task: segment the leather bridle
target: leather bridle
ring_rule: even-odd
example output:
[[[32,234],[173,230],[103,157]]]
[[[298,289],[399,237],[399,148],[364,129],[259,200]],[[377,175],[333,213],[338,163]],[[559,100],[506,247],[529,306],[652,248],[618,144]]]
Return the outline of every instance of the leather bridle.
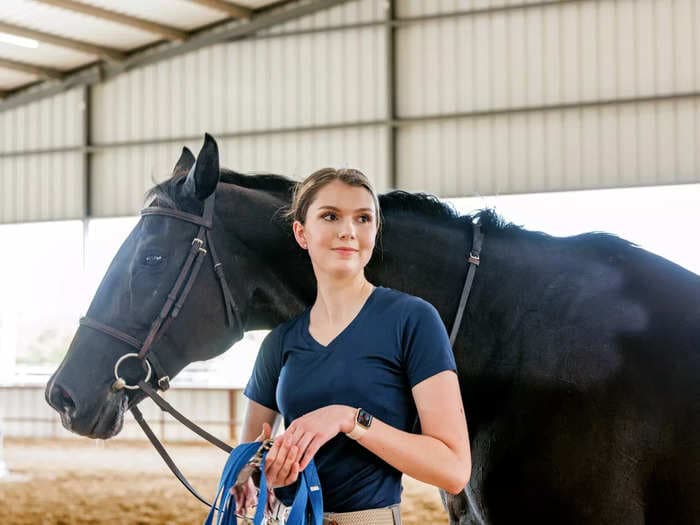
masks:
[[[197,234],[192,241],[190,250],[177,278],[158,315],[152,322],[148,333],[143,342],[127,333],[91,318],[83,317],[80,321],[80,326],[96,330],[132,347],[138,351],[123,355],[117,361],[114,368],[115,378],[112,389],[116,391],[123,389],[135,390],[140,389],[160,407],[203,438],[228,453],[232,451],[232,447],[200,428],[176,410],[164,400],[150,384],[152,367],[155,371],[155,383],[160,391],[166,391],[170,386],[170,376],[164,369],[151,347],[159,340],[179,313],[194,284],[205,258],[209,253],[222,293],[228,326],[244,330],[240,314],[227,283],[222,264],[217,254],[211,233],[215,200],[215,192],[204,201],[203,216],[191,214],[179,210],[155,206],[146,207],[139,212],[141,216],[160,215],[188,222],[199,227]],[[139,425],[175,475],[194,496],[205,504],[209,505],[186,480],[158,440],[146,422],[137,406],[133,404],[130,409]],[[119,374],[119,365],[128,358],[140,359],[147,375],[135,385],[129,385]]]

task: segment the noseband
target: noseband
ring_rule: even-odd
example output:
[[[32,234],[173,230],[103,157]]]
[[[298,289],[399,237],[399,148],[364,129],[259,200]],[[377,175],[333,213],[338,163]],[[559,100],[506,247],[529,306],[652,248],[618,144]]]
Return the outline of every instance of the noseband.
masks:
[[[136,358],[141,360],[147,373],[145,383],[149,382],[151,374],[151,364],[155,371],[158,388],[164,392],[170,385],[170,376],[164,369],[151,348],[156,341],[160,339],[170,324],[178,315],[186,299],[194,284],[206,256],[210,254],[214,270],[219,282],[223,297],[228,327],[234,326],[234,316],[237,328],[243,329],[240,314],[236,306],[226,280],[222,264],[217,255],[211,235],[215,192],[205,200],[203,215],[199,216],[178,210],[160,207],[147,207],[141,210],[140,216],[161,215],[191,223],[199,227],[197,234],[193,239],[188,255],[172,288],[159,314],[153,321],[146,337],[143,342],[125,332],[86,316],[80,320],[80,325],[91,328],[129,345],[138,351],[123,355],[114,366],[115,378],[113,390],[128,389],[133,390],[141,388],[137,385],[128,385],[119,374],[119,365],[128,358]]]

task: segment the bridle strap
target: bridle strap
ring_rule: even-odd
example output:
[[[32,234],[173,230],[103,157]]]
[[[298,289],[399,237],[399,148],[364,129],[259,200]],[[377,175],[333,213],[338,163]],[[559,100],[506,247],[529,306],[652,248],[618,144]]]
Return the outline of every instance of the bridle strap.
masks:
[[[123,342],[133,347],[137,350],[141,350],[142,343],[137,339],[117,329],[115,329],[109,326],[87,317],[82,317],[78,323],[82,326],[86,326],[110,336]]]
[[[235,320],[238,326],[242,326],[242,321],[240,313],[236,305],[229,287],[224,273],[223,266],[218,256],[211,238],[211,231],[207,231],[206,234],[211,255],[214,266],[214,270],[218,278],[222,292],[225,305],[225,309],[228,325],[233,326],[234,319],[233,318],[235,315]]]
[[[207,229],[212,229],[212,224],[211,217],[201,216],[173,209],[160,207],[154,206],[156,207],[148,207],[141,210],[139,214],[143,216],[150,215],[162,215],[186,221],[196,225],[201,226]]]
[[[156,449],[172,472],[195,498],[206,505],[210,507],[213,506],[197,492],[188,481],[176,465],[163,446],[159,441],[145,420],[139,408],[135,405],[130,409],[135,419],[146,435],[154,447]]]
[[[147,383],[140,381],[139,385],[144,392],[165,412],[169,413],[177,420],[198,435],[229,454],[234,448],[206,431],[191,421],[171,405],[162,397],[158,394],[156,390]]]
[[[103,333],[129,345],[138,350],[138,357],[151,363],[155,370],[158,387],[162,390],[167,390],[170,380],[155,353],[150,351],[151,347],[165,333],[173,319],[177,317],[194,285],[207,253],[211,254],[213,267],[221,288],[226,312],[227,326],[234,327],[234,316],[239,328],[243,326],[239,310],[236,305],[224,274],[223,266],[215,251],[211,230],[213,222],[214,204],[214,193],[205,200],[203,214],[199,216],[173,209],[156,207],[149,207],[142,210],[140,215],[161,215],[189,222],[199,227],[187,256],[171,290],[157,317],[153,320],[146,339],[142,342],[122,331],[85,316],[79,324]],[[220,440],[191,421],[168,403],[149,384],[142,380],[138,384],[139,388],[155,402],[162,410],[171,414],[175,419],[206,440],[228,453],[232,451],[232,447]],[[129,408],[137,422],[170,469],[180,481],[198,500],[211,507],[209,503],[194,489],[174,463],[145,420],[139,408],[135,404]]]
[[[462,319],[474,280],[476,269],[480,264],[480,255],[483,243],[484,236],[479,222],[473,222],[473,232],[472,247],[468,256],[467,260],[469,267],[461,295],[457,313],[452,328],[450,336],[450,343],[454,352],[454,346],[461,324]],[[474,497],[468,484],[461,490],[468,502],[474,507]],[[476,510],[476,518],[481,525],[485,522]]]

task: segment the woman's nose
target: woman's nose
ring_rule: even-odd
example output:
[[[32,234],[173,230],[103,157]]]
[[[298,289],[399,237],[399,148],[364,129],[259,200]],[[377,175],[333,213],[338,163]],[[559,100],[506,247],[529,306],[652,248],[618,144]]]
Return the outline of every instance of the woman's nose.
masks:
[[[342,224],[340,229],[338,232],[338,237],[341,239],[345,239],[354,238],[355,232],[353,225],[351,223],[347,224]]]

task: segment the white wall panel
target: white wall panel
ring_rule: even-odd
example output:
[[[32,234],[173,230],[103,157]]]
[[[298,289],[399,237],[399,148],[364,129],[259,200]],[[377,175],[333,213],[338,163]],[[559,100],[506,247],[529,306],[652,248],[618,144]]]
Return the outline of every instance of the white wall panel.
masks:
[[[119,76],[93,89],[93,143],[107,143],[199,135],[205,131],[213,133],[263,130],[382,119],[386,112],[386,77],[384,28],[370,28],[245,41],[207,48]]]
[[[320,29],[341,25],[365,23],[383,20],[386,15],[385,10],[388,2],[373,0],[359,0],[350,2],[303,17],[284,23],[261,32],[262,35],[267,35],[293,31]]]
[[[396,5],[397,16],[402,17],[413,17],[429,15],[445,14],[466,11],[500,8],[510,6],[517,6],[529,4],[540,4],[543,0],[396,0]],[[562,0],[551,0],[553,4]]]
[[[387,135],[386,129],[380,126],[253,136],[218,140],[221,166],[242,172],[276,173],[294,178],[301,178],[324,166],[353,167],[364,171],[381,192],[388,188],[387,161],[386,151]],[[184,143],[113,148],[95,153],[93,157],[93,212],[95,216],[133,215],[143,206],[145,190],[169,176],[184,144],[196,153],[200,149],[202,141]]]
[[[698,152],[700,148],[700,100],[687,99],[674,101],[654,102],[470,118],[419,123],[398,129],[398,160],[399,186],[410,191],[429,191],[444,197],[534,192],[697,182],[700,178]]]
[[[697,61],[700,54],[700,40],[696,34],[700,21],[700,12],[693,0],[605,1],[558,3],[536,8],[513,9],[411,23],[397,28],[398,70],[398,112],[401,117],[411,116],[581,102],[651,95],[665,95],[696,90],[699,86]],[[414,2],[409,10],[437,6],[440,2]],[[469,2],[446,2],[466,8]],[[481,2],[495,7],[497,2]]]
[[[0,113],[0,153],[29,150],[76,146],[82,143],[84,133],[82,92],[83,88],[77,88],[67,92]]]
[[[28,156],[0,157],[0,223],[26,222],[31,221],[76,219],[83,216],[83,202],[84,166],[82,153],[53,153]]]

